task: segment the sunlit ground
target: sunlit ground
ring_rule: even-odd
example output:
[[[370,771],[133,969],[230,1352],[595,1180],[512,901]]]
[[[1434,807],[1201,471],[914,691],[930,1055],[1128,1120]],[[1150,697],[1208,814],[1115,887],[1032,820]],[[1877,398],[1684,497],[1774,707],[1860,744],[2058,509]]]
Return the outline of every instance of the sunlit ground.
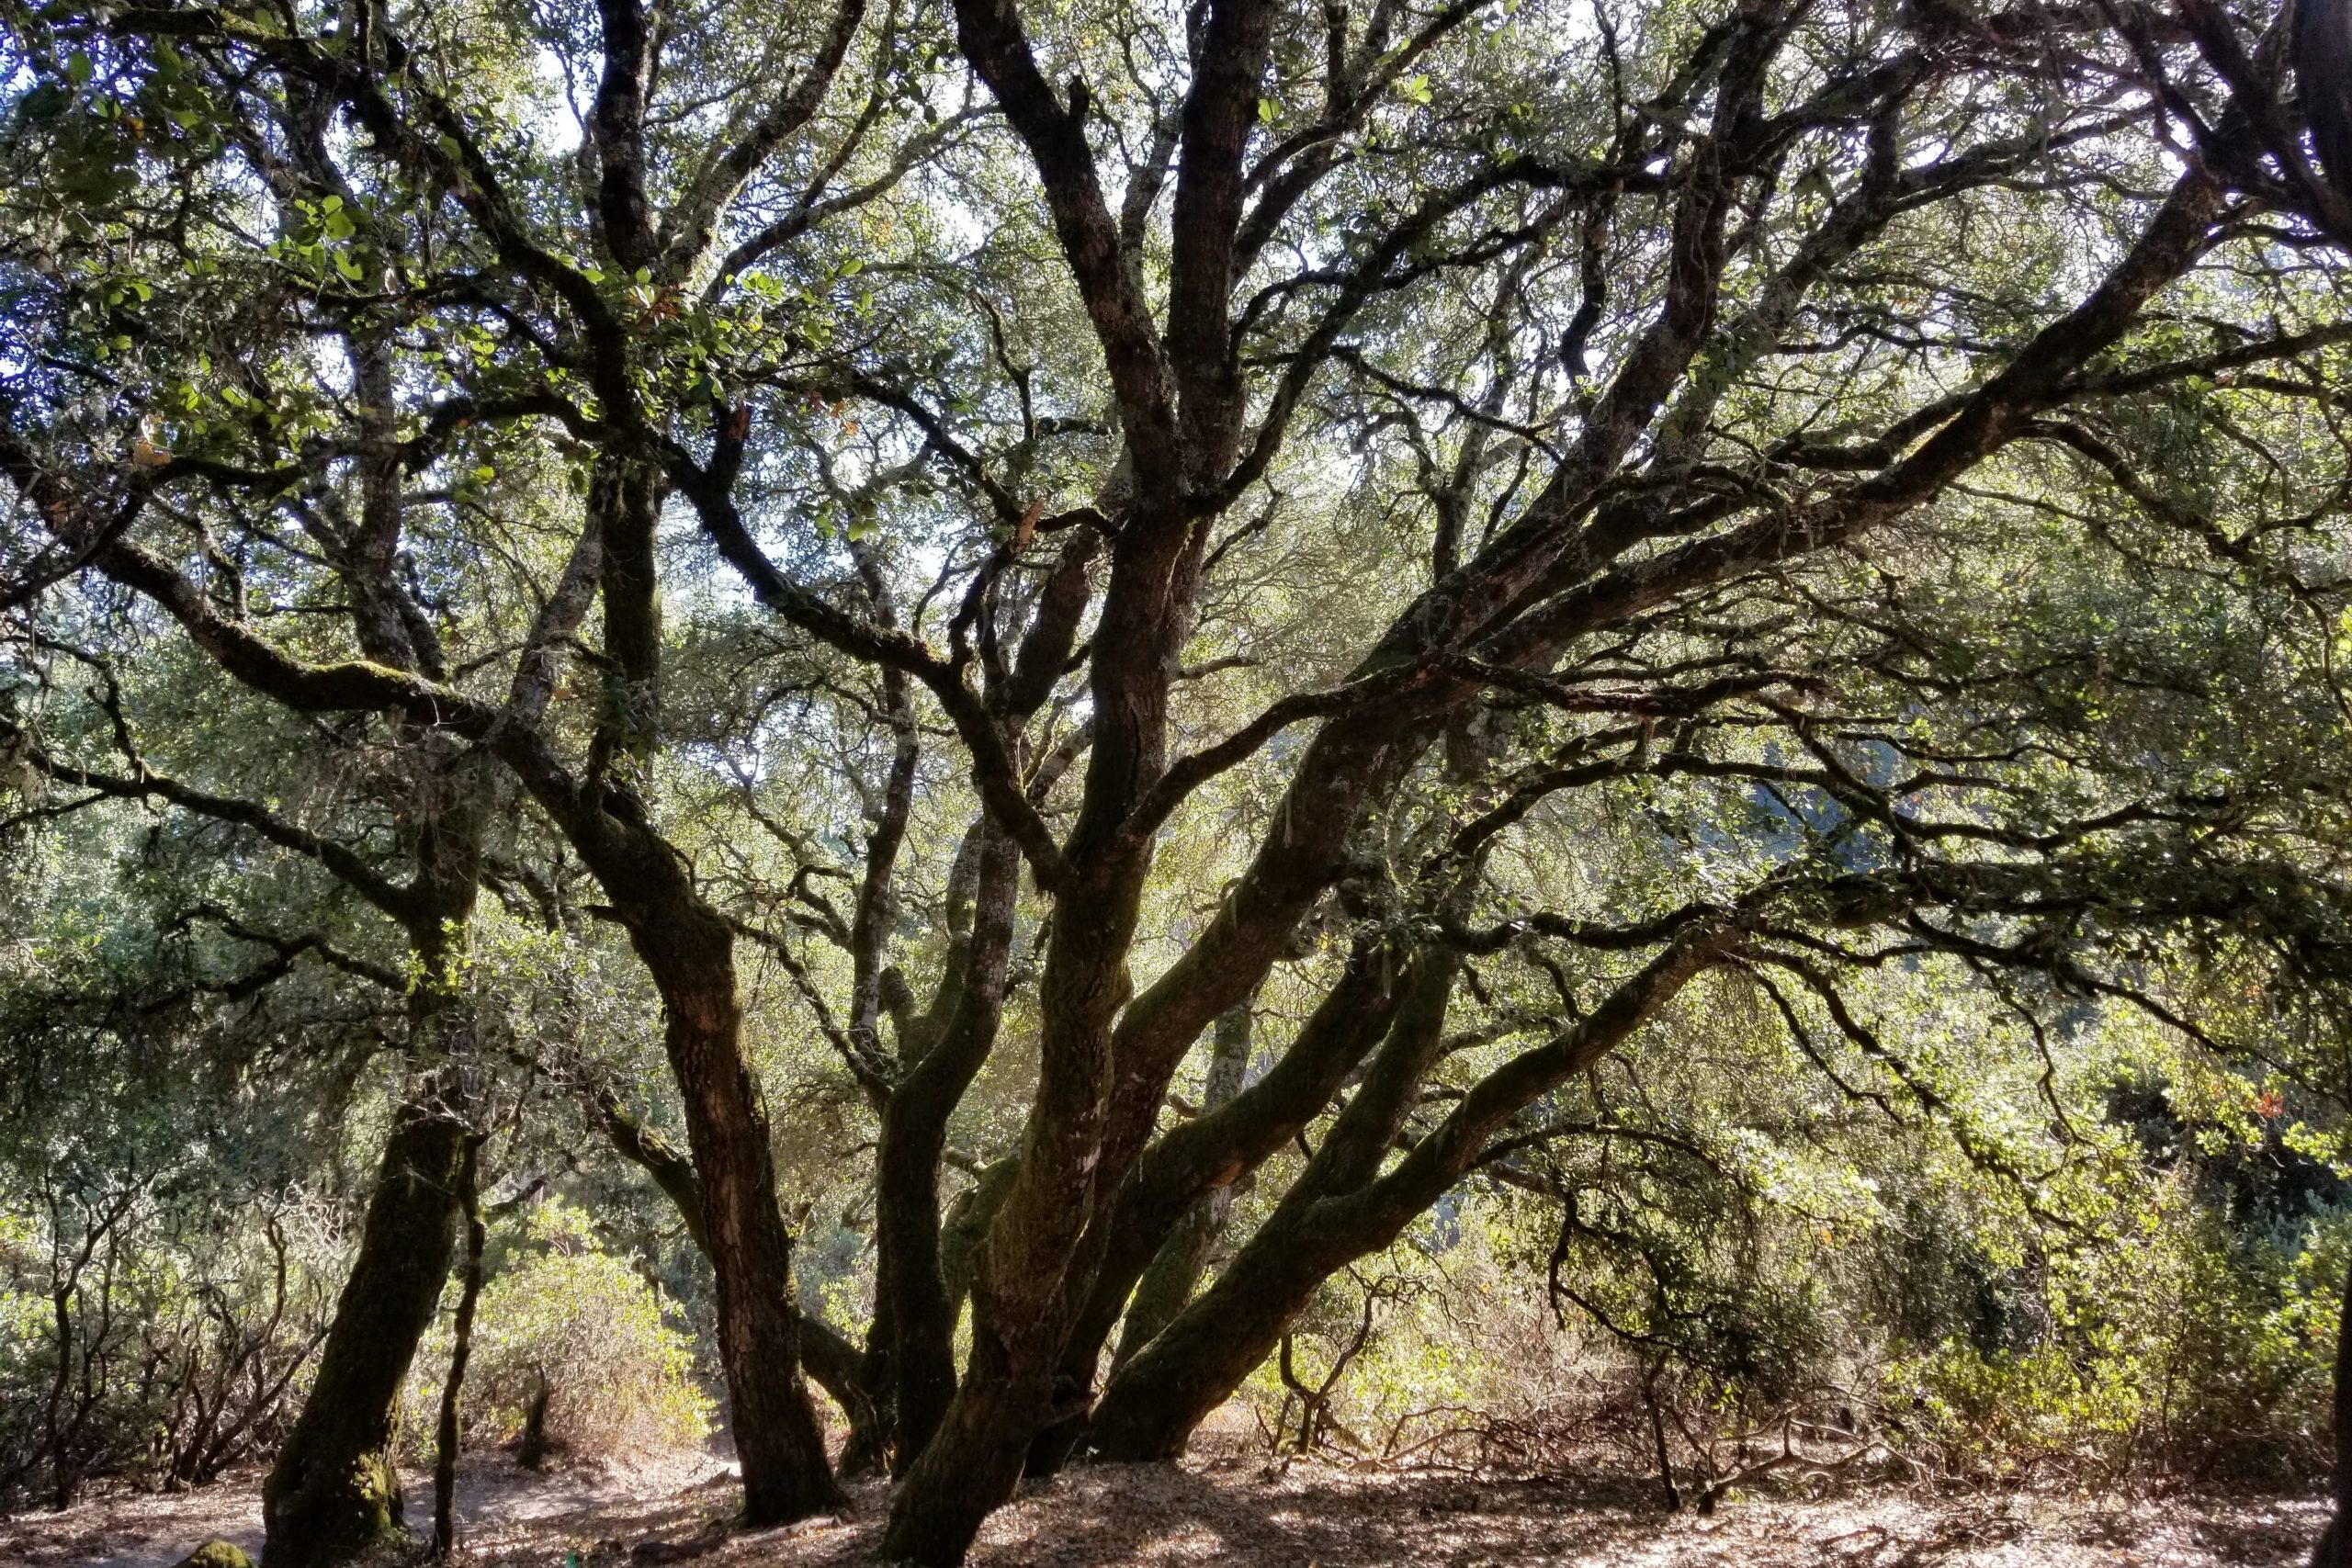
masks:
[[[2174,1492],[2132,1495],[2059,1490],[1976,1492],[1868,1486],[1817,1498],[1770,1494],[1729,1501],[1711,1518],[1663,1513],[1654,1484],[1640,1477],[1506,1481],[1414,1471],[1351,1471],[1305,1461],[1278,1473],[1229,1441],[1177,1467],[1099,1467],[1034,1488],[987,1523],[971,1560],[976,1568],[1077,1568],[1089,1564],[1247,1564],[1256,1568],[1510,1568],[1532,1564],[1892,1567],[1907,1564],[2180,1567],[2301,1562],[2325,1517],[2322,1499]],[[825,1567],[868,1562],[888,1495],[877,1483],[854,1488],[852,1514],[765,1532],[726,1533],[732,1480],[726,1465],[697,1453],[572,1465],[535,1476],[497,1454],[469,1460],[459,1489],[468,1564],[556,1565],[575,1552],[582,1568],[681,1562]],[[64,1514],[30,1515],[0,1525],[0,1562],[29,1568],[168,1568],[202,1540],[218,1534],[259,1550],[258,1472],[192,1494],[96,1497]],[[411,1520],[430,1513],[418,1478],[412,1477]]]

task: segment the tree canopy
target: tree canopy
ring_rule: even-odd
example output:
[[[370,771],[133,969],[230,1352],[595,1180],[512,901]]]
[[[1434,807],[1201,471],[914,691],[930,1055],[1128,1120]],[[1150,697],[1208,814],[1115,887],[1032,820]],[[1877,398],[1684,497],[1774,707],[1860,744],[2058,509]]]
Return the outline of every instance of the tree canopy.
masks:
[[[1860,1233],[1921,1239],[1927,1213],[1992,1204],[1978,1267],[2111,1267],[2136,1225],[2193,1224],[2145,1196],[2166,1162],[2245,1145],[2302,1182],[2279,1224],[2337,1203],[2352,912],[2344,784],[2352,620],[2352,210],[2327,7],[1997,0],[1418,0],[748,6],[676,0],[9,4],[0,160],[0,752],[6,825],[7,1194],[52,1261],[46,1400],[19,1475],[101,1469],[103,1409],[68,1397],[74,1292],[127,1215],[166,1211],[277,1266],[216,1291],[224,1323],[302,1317],[304,1341],[187,1376],[225,1391],[168,1465],[193,1480],[243,1442],[269,1450],[270,1563],[339,1561],[395,1526],[395,1416],[459,1254],[457,1344],[518,1293],[483,1285],[486,1219],[560,1190],[629,1237],[686,1236],[753,1521],[831,1507],[836,1464],[895,1474],[888,1554],[952,1564],[1020,1479],[1081,1458],[1165,1459],[1265,1366],[1302,1392],[1295,1340],[1382,1256],[1444,1251],[1470,1204],[1550,1300],[1636,1357],[1781,1398],[1805,1381],[1801,1278]],[[1914,1292],[1871,1331],[1965,1342],[1931,1258],[1883,1239],[1856,1273]],[[2305,1314],[2324,1246],[2303,1231],[2278,1255]],[[317,1266],[288,1283],[288,1230],[308,1202]],[[458,1443],[461,1350],[439,1421],[444,1463]],[[849,1429],[831,1457],[803,1368]],[[156,1299],[198,1300],[198,1244]]]

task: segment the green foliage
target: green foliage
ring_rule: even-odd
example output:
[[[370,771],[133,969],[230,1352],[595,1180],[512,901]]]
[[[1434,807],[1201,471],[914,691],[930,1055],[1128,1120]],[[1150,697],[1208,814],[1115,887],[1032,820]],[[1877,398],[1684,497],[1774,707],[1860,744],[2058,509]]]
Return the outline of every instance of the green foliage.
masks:
[[[712,1403],[696,1380],[695,1348],[678,1323],[675,1305],[625,1257],[606,1249],[587,1213],[560,1199],[533,1204],[523,1227],[484,1284],[461,1405],[464,1434],[469,1447],[504,1446],[518,1438],[543,1379],[548,1394],[547,1434],[553,1446],[588,1455],[656,1450],[696,1444],[710,1431]],[[446,1317],[428,1338],[411,1380],[406,1407],[413,1413],[435,1410],[450,1352]],[[412,1444],[430,1445],[429,1423],[411,1422]]]
[[[2324,1463],[2340,1284],[2352,1247],[2352,1214],[2311,1221],[2288,1245],[2232,1230],[2224,1216],[2198,1204],[2179,1179],[2152,1181],[2129,1245],[2058,1255],[2038,1296],[2047,1322],[2024,1346],[1984,1348],[1959,1335],[1888,1360],[1879,1398],[1905,1442],[1950,1471],[2002,1477],[2032,1476],[2052,1466],[2109,1481],[2152,1467],[2207,1478],[2290,1485]]]
[[[826,6],[708,6],[634,69],[582,5],[452,0],[379,9],[18,6],[0,42],[0,1493],[201,1477],[269,1445],[313,1349],[396,1106],[466,1119],[498,1222],[464,1406],[469,1441],[508,1440],[544,1379],[557,1437],[584,1450],[695,1440],[708,1427],[709,1279],[609,1109],[678,1146],[683,1105],[725,1102],[772,1156],[805,1305],[888,1328],[872,1162],[888,1105],[955,1021],[989,1021],[930,1186],[952,1202],[1017,1150],[1069,1149],[1060,1193],[1107,1195],[1088,1107],[1176,1133],[1203,1078],[1151,1025],[1250,1004],[1267,1064],[1285,1058],[1342,976],[1460,953],[1424,1054],[1375,1036],[1251,1148],[1212,1277],[1259,1237],[1332,1235],[1422,1155],[1445,1179],[1295,1296],[1245,1395],[1280,1441],[1392,1452],[1470,1413],[1584,1400],[1644,1464],[1642,1410],[1708,1471],[1757,1424],[1797,1409],[1952,1474],[2312,1472],[2343,1219],[2352,957],[2346,383],[2343,238],[2239,155],[2192,161],[2239,186],[2169,262],[2150,239],[2191,159],[2151,131],[2149,49],[2166,67],[2165,129],[2255,123],[2187,38],[1997,25],[1878,4],[1276,7],[1226,110],[1187,111],[1210,41],[1187,6],[1019,5],[1072,170],[1042,170],[947,6],[865,6],[808,104],[775,100],[829,28]],[[630,885],[681,865],[717,981],[693,1001],[741,1036],[673,1057],[679,925],[631,905]],[[977,863],[1010,820],[1100,856],[1060,878],[1033,841],[1006,881],[1001,969],[972,990]],[[1236,130],[1237,244],[1197,250],[1216,180],[1186,126]],[[1064,559],[1080,602],[1022,711],[1007,694]],[[2082,307],[2130,254],[2165,277],[2112,324]],[[411,1443],[449,1353],[436,1337],[412,1371]],[[581,135],[589,85],[647,95]],[[1182,757],[1183,798],[1121,825]],[[1044,1301],[1067,1257],[998,1295]],[[647,469],[641,518],[601,490]],[[1229,298],[1179,292],[1190,254]]]

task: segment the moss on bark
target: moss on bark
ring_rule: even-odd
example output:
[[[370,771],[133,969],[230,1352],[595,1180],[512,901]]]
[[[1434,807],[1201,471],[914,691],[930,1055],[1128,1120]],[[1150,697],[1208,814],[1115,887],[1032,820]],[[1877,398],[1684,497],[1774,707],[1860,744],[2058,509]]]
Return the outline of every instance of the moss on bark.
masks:
[[[254,1568],[250,1557],[234,1543],[216,1538],[200,1545],[179,1562],[175,1568]]]

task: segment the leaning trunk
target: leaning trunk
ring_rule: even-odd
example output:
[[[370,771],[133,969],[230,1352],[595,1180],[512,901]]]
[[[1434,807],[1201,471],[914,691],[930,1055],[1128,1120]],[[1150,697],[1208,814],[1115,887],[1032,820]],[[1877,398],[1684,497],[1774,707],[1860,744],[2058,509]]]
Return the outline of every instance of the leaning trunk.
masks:
[[[1370,1180],[1441,1044],[1443,1022],[1462,960],[1449,949],[1420,955],[1406,986],[1406,1001],[1357,1090],[1290,1193],[1211,1290],[1193,1307],[1181,1311],[1114,1376],[1087,1436],[1090,1446],[1104,1459],[1163,1459],[1180,1454],[1192,1431],[1270,1353],[1324,1279],[1344,1263],[1394,1236],[1383,1215],[1371,1219],[1360,1236],[1334,1223],[1322,1199]],[[1410,1216],[1396,1213],[1396,1229]]]
[[[1571,1028],[1509,1060],[1455,1102],[1453,1110],[1392,1168],[1382,1169],[1396,1129],[1432,1054],[1441,1047],[1444,1009],[1461,958],[1451,952],[1426,953],[1416,965],[1407,1004],[1357,1091],[1285,1199],[1211,1287],[1113,1378],[1097,1410],[1086,1439],[1097,1458],[1109,1461],[1161,1460],[1181,1454],[1193,1430],[1264,1359],[1326,1277],[1391,1242],[1476,1166],[1494,1132],[1542,1094],[1587,1068],[1624,1040],[1712,959],[1729,934],[1720,931],[1679,942],[1657,956]]]
[[[265,1483],[266,1557],[271,1568],[304,1568],[345,1561],[401,1532],[401,1495],[390,1451],[398,1394],[444,1291],[454,1236],[459,1178],[469,1130],[446,1098],[455,1076],[442,1072],[429,1081],[441,1094],[424,1094],[400,1109],[387,1144],[353,1269],[342,1293],[311,1391]]]
[[[1220,1185],[1197,1200],[1180,1221],[1142,1277],[1128,1305],[1113,1360],[1114,1371],[1179,1315],[1189,1302],[1206,1268],[1211,1251],[1223,1232],[1234,1193],[1233,1184]],[[1251,1049],[1251,1014],[1246,1003],[1221,1015],[1215,1030],[1211,1057],[1203,1091],[1202,1112],[1214,1111],[1231,1100],[1240,1089]]]
[[[1102,1351],[1147,1270],[1195,1201],[1242,1179],[1318,1114],[1388,1027],[1403,993],[1395,973],[1398,961],[1385,942],[1359,941],[1345,973],[1263,1077],[1226,1103],[1170,1130],[1149,1147],[1121,1190],[1092,1221],[1103,1234],[1102,1256],[1063,1354],[1058,1382],[1073,1410],[1039,1436],[1029,1455],[1029,1474],[1051,1474],[1083,1439],[1083,1410]]]
[[[1057,1417],[1034,1439],[1025,1462],[1026,1474],[1038,1478],[1057,1472],[1084,1438],[1102,1347],[1125,1306],[1120,1341],[1112,1361],[1114,1371],[1182,1310],[1199,1283],[1214,1244],[1223,1232],[1234,1190],[1250,1159],[1213,1136],[1191,1177],[1157,1182],[1144,1171],[1105,1211],[1120,1229],[1113,1230],[1093,1289],[1063,1352],[1056,1385]],[[1251,1047],[1251,1013],[1246,1001],[1218,1016],[1196,1129],[1209,1122],[1240,1093]],[[1147,1193],[1158,1187],[1158,1202]]]
[[[1020,862],[1010,837],[978,827],[978,874],[961,968],[937,1035],[893,1089],[882,1111],[876,1168],[877,1337],[884,1337],[894,1419],[892,1472],[902,1475],[936,1432],[957,1389],[953,1341],[959,1310],[943,1266],[938,1179],[949,1121],[991,1050],[998,1033],[1012,934]]]
[[[655,971],[669,1007],[664,1042],[685,1109],[691,1151],[701,1182],[702,1218],[715,1278],[719,1348],[729,1391],[733,1438],[741,1466],[745,1519],[752,1524],[783,1523],[836,1506],[841,1498],[828,1465],[822,1434],[800,1375],[797,1314],[791,1298],[791,1238],[778,1207],[767,1126],[741,1038],[741,1008],[731,964],[731,937],[715,917],[703,912],[711,928],[698,955]],[[673,958],[687,945],[672,931]]]
[[[880,1409],[868,1392],[869,1359],[827,1324],[795,1314],[794,1325],[803,1370],[831,1395],[842,1410],[850,1428],[842,1461],[844,1472],[874,1469],[877,1459],[860,1459],[862,1455],[879,1456],[887,1436]],[[646,1171],[676,1209],[695,1247],[717,1267],[706,1224],[702,1180],[687,1153],[630,1114],[607,1085],[596,1085],[588,1095],[591,1110],[616,1151]],[[541,1379],[539,1400],[543,1405],[545,1384]]]

